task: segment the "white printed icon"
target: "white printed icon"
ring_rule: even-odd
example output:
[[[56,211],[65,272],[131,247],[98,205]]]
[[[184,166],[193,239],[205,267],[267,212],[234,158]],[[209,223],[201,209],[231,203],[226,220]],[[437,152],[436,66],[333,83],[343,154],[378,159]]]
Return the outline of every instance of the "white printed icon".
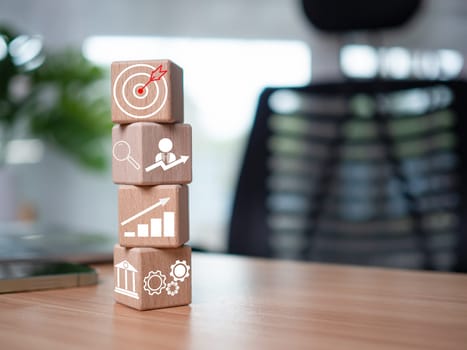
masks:
[[[159,270],[155,271],[150,271],[146,277],[144,279],[144,290],[148,292],[149,295],[153,295],[155,294],[160,295],[162,291],[162,290],[166,289],[166,276],[162,274],[163,273]]]
[[[135,299],[139,299],[139,295],[136,291],[135,279],[135,275],[138,271],[127,261],[125,260],[115,265],[117,272],[116,270],[117,279],[116,286],[114,290],[117,293],[128,296]],[[123,279],[122,276],[122,272],[123,274]]]
[[[115,79],[112,91],[115,103],[119,110],[129,117],[137,119],[145,119],[154,116],[161,111],[167,101],[168,95],[168,85],[165,75],[168,71],[161,66],[155,67],[148,64],[134,64],[122,70]]]
[[[170,276],[175,280],[173,281],[178,281],[182,282],[186,279],[185,278],[189,277],[190,266],[188,265],[187,264],[185,260],[181,261],[180,260],[176,260],[175,264],[171,265],[171,269]]]
[[[131,148],[128,142],[121,140],[120,140],[113,145],[113,149],[112,150],[113,156],[116,160],[121,162],[126,161],[127,161],[137,170],[141,169],[140,168],[140,164],[131,156]]]
[[[176,296],[174,295],[178,294],[180,287],[176,281],[172,281],[168,283],[166,289],[167,294],[171,296]]]
[[[143,223],[137,224],[137,232],[131,231],[124,231],[124,237],[175,237],[175,211],[164,211],[161,217],[156,217],[150,218],[149,223]],[[132,222],[140,217],[161,206],[165,206],[169,202],[170,198],[166,197],[161,199],[152,205],[137,213],[125,220],[121,222],[121,226],[124,226]]]
[[[177,260],[171,267],[170,276],[174,279],[166,284],[167,277],[159,270],[154,271],[150,271],[144,279],[144,285],[143,289],[150,295],[154,295],[155,294],[160,295],[164,289],[169,296],[174,296],[179,293],[180,287],[177,281],[184,282],[189,276],[190,267],[185,260]]]
[[[155,162],[145,168],[145,172],[149,172],[159,167],[165,171],[170,169],[180,164],[186,163],[190,156],[183,155],[178,159],[176,159],[176,155],[170,151],[173,149],[173,143],[171,139],[167,138],[163,138],[159,141],[158,146],[160,151],[155,157]]]

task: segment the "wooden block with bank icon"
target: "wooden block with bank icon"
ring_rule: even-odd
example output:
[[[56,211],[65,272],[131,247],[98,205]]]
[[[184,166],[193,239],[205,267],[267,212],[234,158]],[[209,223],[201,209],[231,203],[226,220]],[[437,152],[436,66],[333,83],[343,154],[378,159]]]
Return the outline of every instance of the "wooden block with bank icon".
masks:
[[[154,248],[127,248],[116,245],[114,249],[114,297],[117,302],[139,310],[156,309],[191,304],[191,249],[188,245],[177,248],[160,249]]]
[[[122,124],[139,122],[176,123],[182,123],[184,118],[183,97],[183,70],[170,60],[141,60],[139,61],[127,61],[113,62],[111,66],[112,122]]]

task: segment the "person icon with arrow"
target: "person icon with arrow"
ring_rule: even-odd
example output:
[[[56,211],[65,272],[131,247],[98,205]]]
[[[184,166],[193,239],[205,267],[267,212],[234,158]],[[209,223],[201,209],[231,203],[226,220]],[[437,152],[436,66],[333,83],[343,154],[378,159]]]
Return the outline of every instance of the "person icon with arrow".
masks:
[[[147,166],[144,171],[148,172],[160,167],[164,171],[168,170],[180,164],[186,163],[189,158],[189,156],[182,155],[178,160],[175,154],[171,152],[173,147],[173,143],[171,139],[167,138],[163,138],[159,141],[158,145],[160,152],[156,154],[154,164]]]

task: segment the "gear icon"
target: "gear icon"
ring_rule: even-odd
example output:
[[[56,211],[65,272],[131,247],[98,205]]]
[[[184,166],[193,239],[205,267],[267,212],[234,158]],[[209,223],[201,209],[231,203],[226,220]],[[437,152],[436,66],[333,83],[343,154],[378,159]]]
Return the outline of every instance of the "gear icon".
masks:
[[[162,274],[163,273],[159,270],[155,271],[150,271],[146,277],[144,279],[144,290],[148,292],[150,296],[151,295],[157,294],[158,295],[160,294],[162,290],[166,288],[166,276]]]
[[[166,290],[167,294],[171,296],[176,296],[174,295],[178,294],[180,287],[176,281],[172,281],[170,282],[169,282],[166,288]]]
[[[186,278],[190,276],[189,271],[190,271],[190,267],[186,262],[186,260],[180,261],[181,260],[176,260],[175,264],[171,265],[171,269],[170,276],[172,276],[173,280],[183,282]]]

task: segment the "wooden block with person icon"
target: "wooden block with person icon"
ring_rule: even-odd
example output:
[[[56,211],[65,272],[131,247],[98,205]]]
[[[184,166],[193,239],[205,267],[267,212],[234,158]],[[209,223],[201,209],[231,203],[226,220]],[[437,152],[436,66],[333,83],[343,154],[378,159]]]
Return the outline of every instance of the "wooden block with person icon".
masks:
[[[126,124],[144,121],[162,123],[182,123],[184,118],[183,97],[183,70],[177,65],[169,60],[145,60],[143,61],[127,61],[113,62],[111,66],[112,119],[114,123]]]
[[[165,124],[141,122],[125,125],[117,125],[112,128],[112,164],[113,182],[120,184],[145,185],[174,184],[187,184],[191,182],[192,178],[192,133],[190,125],[181,123],[173,124]]]

